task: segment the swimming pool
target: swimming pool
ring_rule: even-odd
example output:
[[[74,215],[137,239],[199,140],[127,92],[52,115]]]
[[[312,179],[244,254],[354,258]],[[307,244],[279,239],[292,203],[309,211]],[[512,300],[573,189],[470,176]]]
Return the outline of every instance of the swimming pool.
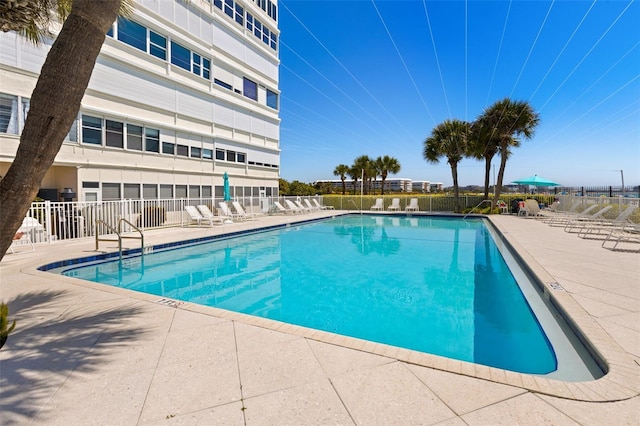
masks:
[[[440,217],[351,215],[318,222],[285,227],[239,236],[197,242],[178,248],[156,250],[142,257],[58,266],[49,271],[73,277],[248,314],[428,353],[509,370],[571,380],[593,379],[598,373],[576,341],[547,306],[510,254],[496,244],[491,226],[479,219],[458,220]]]

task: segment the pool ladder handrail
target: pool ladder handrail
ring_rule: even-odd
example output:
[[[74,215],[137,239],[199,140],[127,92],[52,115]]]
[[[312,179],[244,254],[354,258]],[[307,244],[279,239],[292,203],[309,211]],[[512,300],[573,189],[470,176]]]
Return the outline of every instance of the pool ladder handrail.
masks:
[[[118,242],[119,259],[122,260],[122,239],[126,238],[133,239],[141,239],[141,256],[144,255],[144,234],[140,229],[125,218],[120,218],[118,221],[117,229],[112,226],[104,220],[97,219],[95,223],[95,235],[96,251],[99,251],[99,241],[105,241]],[[105,238],[100,238],[99,233],[99,224],[106,226],[108,230],[117,235],[117,240]],[[122,235],[122,224],[123,222],[127,224],[132,228],[138,232],[141,236],[132,236]]]
[[[469,215],[476,209],[481,205],[486,202],[492,203],[492,200],[485,200],[487,199],[483,200],[477,205],[473,208],[468,213],[463,216],[463,221]]]

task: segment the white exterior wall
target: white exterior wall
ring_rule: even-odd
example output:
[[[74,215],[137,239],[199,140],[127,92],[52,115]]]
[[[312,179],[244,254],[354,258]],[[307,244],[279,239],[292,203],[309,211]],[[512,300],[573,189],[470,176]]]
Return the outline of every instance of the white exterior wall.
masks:
[[[102,146],[65,141],[53,165],[77,168],[77,187],[73,189],[79,193],[84,181],[169,184],[173,183],[217,186],[222,185],[222,174],[227,171],[234,185],[277,188],[280,162],[279,131],[279,112],[266,105],[266,88],[278,93],[278,71],[279,61],[277,53],[212,5],[204,1],[179,2],[172,0],[137,0],[132,20],[164,36],[193,51],[211,60],[211,79],[206,79],[108,36],[102,49],[83,100],[80,113],[101,118],[160,130],[160,144],[167,142],[213,150],[213,159],[200,159]],[[11,32],[0,34],[0,93],[29,98],[50,45],[35,47]],[[16,152],[19,136],[0,133],[0,174],[4,174]],[[242,92],[244,76],[258,84],[258,102],[215,84],[213,78],[219,78]],[[216,147],[245,154],[246,163],[233,163],[215,160]],[[277,24],[250,0],[235,0],[277,32]]]

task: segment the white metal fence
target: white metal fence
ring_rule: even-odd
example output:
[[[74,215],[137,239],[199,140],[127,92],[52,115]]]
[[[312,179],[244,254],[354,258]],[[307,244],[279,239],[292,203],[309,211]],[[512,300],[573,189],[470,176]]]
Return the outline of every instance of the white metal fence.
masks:
[[[95,237],[97,231],[99,235],[112,233],[107,226],[100,225],[96,228],[98,220],[116,228],[123,218],[142,230],[165,227],[185,226],[191,221],[184,208],[188,205],[196,206],[202,204],[206,205],[213,211],[219,211],[219,203],[224,200],[216,198],[198,199],[125,200],[98,202],[33,202],[20,231],[29,233],[32,242],[39,243],[78,238]],[[323,202],[321,195],[311,197],[240,197],[236,199],[248,212],[270,214],[277,213],[274,207],[274,201],[282,202],[287,198],[294,200],[315,198],[322,206]],[[629,204],[638,205],[639,199],[619,197],[590,197],[560,196],[563,206],[569,206],[577,200],[585,204],[617,204],[621,206]],[[437,197],[420,197],[420,212],[453,212],[454,197]],[[362,200],[358,197],[341,197],[335,208],[341,210],[370,210],[369,200],[361,206]],[[461,197],[461,207],[472,207],[482,200],[481,195],[472,197]],[[401,200],[405,205],[411,196]],[[131,231],[125,226],[124,231]]]

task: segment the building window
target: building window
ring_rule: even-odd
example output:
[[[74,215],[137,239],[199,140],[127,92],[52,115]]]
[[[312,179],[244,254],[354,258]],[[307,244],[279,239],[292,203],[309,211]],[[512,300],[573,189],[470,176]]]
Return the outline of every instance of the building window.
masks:
[[[160,198],[163,199],[172,199],[173,197],[173,185],[162,185],[161,183],[160,188]]]
[[[235,162],[236,160],[236,152],[234,151],[227,150],[226,153],[226,157],[227,161],[231,162]]]
[[[222,10],[223,6],[222,5],[222,0],[213,0],[214,5],[221,10]]]
[[[246,163],[246,155],[243,153],[237,153],[237,162],[242,163]]]
[[[152,31],[149,31],[149,53],[154,56],[163,60],[166,60],[167,56],[166,52],[167,48],[167,39],[163,36]]]
[[[143,184],[143,198],[146,199],[157,199],[158,197],[158,189],[157,185],[153,184]]]
[[[124,198],[127,199],[140,199],[140,185],[138,184],[126,184],[125,182],[124,187]]]
[[[185,185],[176,185],[175,188],[175,198],[178,199],[186,199],[187,197],[187,186]]]
[[[253,32],[253,22],[254,20],[253,15],[247,12],[246,19],[246,27],[249,32]]]
[[[220,160],[224,161],[225,159],[225,151],[221,149],[216,149],[216,160]]]
[[[231,85],[222,81],[218,79],[214,79],[214,83],[223,87],[229,90],[231,90],[233,89]]]
[[[211,76],[211,62],[208,58],[203,58],[202,71],[202,77],[208,80],[210,80]]]
[[[187,49],[178,44],[171,40],[171,63],[188,71],[191,71],[191,64],[190,62],[191,52]]]
[[[18,134],[18,98],[19,97],[5,94],[0,94],[0,133],[14,134]]]
[[[205,159],[209,159],[209,160],[213,158],[213,151],[210,149],[203,149],[202,152],[202,158]]]
[[[155,152],[159,153],[159,130],[153,129],[145,128],[145,151],[150,152]]]
[[[267,98],[266,100],[267,106],[277,110],[278,108],[278,94],[268,89],[267,90]]]
[[[257,101],[257,84],[251,80],[250,80],[245,77],[244,79],[243,77],[243,92],[244,96]]]
[[[65,139],[66,140],[74,142],[77,142],[78,134],[78,120],[76,117],[73,122],[69,131]]]
[[[123,131],[123,123],[115,121],[110,120],[106,120],[106,146],[120,148],[124,148]]]
[[[147,42],[146,38],[147,36],[147,29],[143,26],[135,22],[122,18],[118,18],[118,34],[117,36],[118,40],[136,48],[146,52]]]
[[[174,143],[166,142],[162,142],[162,153],[165,154],[171,155],[175,155],[175,145]]]
[[[235,21],[242,26],[243,24],[244,26],[244,9],[240,4],[236,3],[235,6]]]
[[[121,194],[120,196],[121,185],[118,183],[102,183],[102,200],[104,201],[121,200]]]
[[[232,18],[233,18],[233,7],[234,1],[232,0],[224,0],[224,10],[225,14]]]
[[[189,147],[184,145],[177,145],[177,155],[180,156],[188,157],[189,155]]]
[[[200,187],[198,186],[190,185],[189,188],[189,198],[192,199],[196,199],[200,198]]]
[[[102,145],[102,119],[100,118],[84,115],[82,117],[82,143],[89,144]]]
[[[194,158],[201,158],[201,148],[197,147],[191,147],[191,157]]]
[[[212,186],[202,186],[202,192],[201,196],[204,198],[211,198],[212,196]]]
[[[127,149],[133,150],[142,151],[142,127],[137,125],[127,124]]]

